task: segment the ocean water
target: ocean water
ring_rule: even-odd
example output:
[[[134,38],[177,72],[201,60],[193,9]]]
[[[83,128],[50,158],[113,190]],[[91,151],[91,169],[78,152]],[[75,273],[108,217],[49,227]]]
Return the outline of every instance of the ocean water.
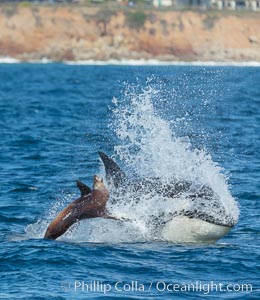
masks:
[[[0,64],[1,177],[0,220],[0,299],[122,299],[199,299],[207,297],[211,299],[260,299],[259,276],[260,272],[259,225],[260,155],[259,133],[260,127],[260,67],[211,66],[89,66],[57,64]],[[214,244],[174,244],[155,238],[151,228],[147,228],[145,221],[151,210],[169,209],[168,203],[158,206],[159,201],[150,202],[146,199],[135,207],[129,205],[128,195],[123,199],[124,206],[108,207],[113,213],[125,216],[132,213],[139,217],[139,223],[126,226],[111,220],[85,220],[55,241],[42,239],[48,224],[63,207],[79,196],[74,180],[79,179],[91,186],[94,173],[105,177],[102,164],[97,154],[100,150],[114,157],[127,173],[136,176],[153,176],[167,178],[171,175],[198,183],[210,185],[219,196],[229,214],[238,222],[229,234]]]

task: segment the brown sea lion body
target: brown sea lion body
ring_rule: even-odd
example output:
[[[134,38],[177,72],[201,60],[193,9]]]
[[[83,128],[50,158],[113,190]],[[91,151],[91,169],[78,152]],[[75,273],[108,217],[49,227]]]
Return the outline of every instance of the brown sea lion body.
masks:
[[[109,193],[107,189],[104,184],[102,179],[95,175],[94,178],[93,190],[88,194],[83,193],[81,197],[74,201],[61,211],[56,218],[52,221],[48,227],[46,232],[44,238],[53,239],[57,238],[66,232],[71,225],[83,219],[90,218],[104,217],[107,218],[114,218],[108,216],[106,212],[106,204],[109,197]],[[77,181],[78,187],[79,185]]]

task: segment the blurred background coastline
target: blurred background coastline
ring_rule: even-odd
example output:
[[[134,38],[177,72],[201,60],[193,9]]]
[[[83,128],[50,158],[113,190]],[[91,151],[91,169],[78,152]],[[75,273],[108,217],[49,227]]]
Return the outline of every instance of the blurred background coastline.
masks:
[[[256,0],[237,1],[233,0],[192,0],[174,1],[168,0],[140,1],[118,1],[93,0],[86,1],[0,1],[0,60],[8,57],[22,61],[76,61],[95,60],[99,61],[118,60],[153,60],[173,62],[186,61],[238,62],[253,61],[260,62],[260,1]]]

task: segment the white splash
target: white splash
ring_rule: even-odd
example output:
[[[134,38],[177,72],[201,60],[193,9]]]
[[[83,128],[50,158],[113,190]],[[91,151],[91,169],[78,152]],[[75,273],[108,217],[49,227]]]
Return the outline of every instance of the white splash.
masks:
[[[164,104],[165,99],[161,99],[162,86],[155,88],[152,83],[148,80],[146,87],[137,93],[135,86],[127,85],[122,99],[113,99],[114,107],[113,112],[114,118],[111,125],[119,141],[118,145],[114,147],[117,154],[120,159],[124,164],[126,170],[130,170],[138,178],[159,178],[166,183],[173,178],[178,181],[186,181],[193,182],[189,192],[195,191],[204,186],[209,186],[225,211],[219,217],[219,211],[213,208],[216,202],[210,201],[204,201],[203,205],[198,208],[203,212],[207,213],[214,217],[221,219],[225,222],[225,219],[231,219],[236,223],[238,219],[239,211],[236,202],[229,191],[227,180],[221,167],[213,161],[209,153],[205,150],[194,149],[188,137],[177,137],[172,130],[178,123],[178,115],[173,111],[171,112],[172,120],[167,120],[161,117],[156,111],[154,103],[157,107]],[[151,216],[178,211],[185,209],[191,209],[194,204],[188,197],[186,193],[183,193],[173,199],[161,198],[156,195],[142,195],[142,199],[136,203],[134,199],[135,195],[126,195],[126,199],[117,201],[118,207],[112,207],[111,210],[123,217],[133,217],[137,220],[141,220],[149,227]],[[154,234],[150,232],[151,237]]]
[[[121,99],[113,98],[113,116],[110,127],[117,137],[118,142],[114,149],[129,176],[133,173],[135,178],[159,178],[166,184],[173,178],[179,181],[183,180],[193,182],[189,192],[195,191],[202,186],[210,187],[221,203],[225,213],[224,217],[231,218],[237,223],[239,212],[236,202],[230,193],[225,175],[221,167],[213,161],[209,153],[204,150],[194,149],[188,137],[179,137],[171,130],[178,124],[178,115],[171,111],[172,120],[166,120],[157,113],[154,104],[163,105],[165,99],[161,99],[161,88],[155,88],[148,79],[146,87],[138,92],[136,87],[127,85]],[[111,189],[110,194],[113,201],[109,201],[108,208],[111,214],[119,218],[123,218],[127,221],[120,221],[100,219],[84,220],[72,226],[59,240],[75,242],[117,243],[124,242],[141,242],[161,239],[160,233],[154,225],[166,221],[164,217],[174,212],[178,212],[184,209],[190,209],[194,203],[187,197],[187,193],[183,193],[173,198],[162,197],[156,193],[137,195],[127,191],[117,198]],[[52,208],[47,219],[28,226],[26,230],[27,237],[43,237],[49,222],[57,213],[61,204],[59,201],[57,206]],[[209,201],[201,209],[219,218],[218,212],[214,210],[214,204]],[[205,235],[204,224],[198,224],[199,228],[203,228],[203,235]],[[186,234],[190,229],[186,227]],[[153,217],[157,218],[155,222]]]

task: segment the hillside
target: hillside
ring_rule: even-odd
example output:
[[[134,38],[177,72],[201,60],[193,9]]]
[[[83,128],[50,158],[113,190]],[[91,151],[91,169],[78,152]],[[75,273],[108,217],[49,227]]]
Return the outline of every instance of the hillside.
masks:
[[[160,11],[110,10],[96,7],[76,6],[0,6],[0,56],[8,56],[24,60],[36,60],[46,58],[57,61],[70,60],[84,60],[93,59],[97,60],[120,59],[151,59],[183,61],[245,61],[249,60],[260,61],[260,15],[256,13],[206,12],[182,11]]]

